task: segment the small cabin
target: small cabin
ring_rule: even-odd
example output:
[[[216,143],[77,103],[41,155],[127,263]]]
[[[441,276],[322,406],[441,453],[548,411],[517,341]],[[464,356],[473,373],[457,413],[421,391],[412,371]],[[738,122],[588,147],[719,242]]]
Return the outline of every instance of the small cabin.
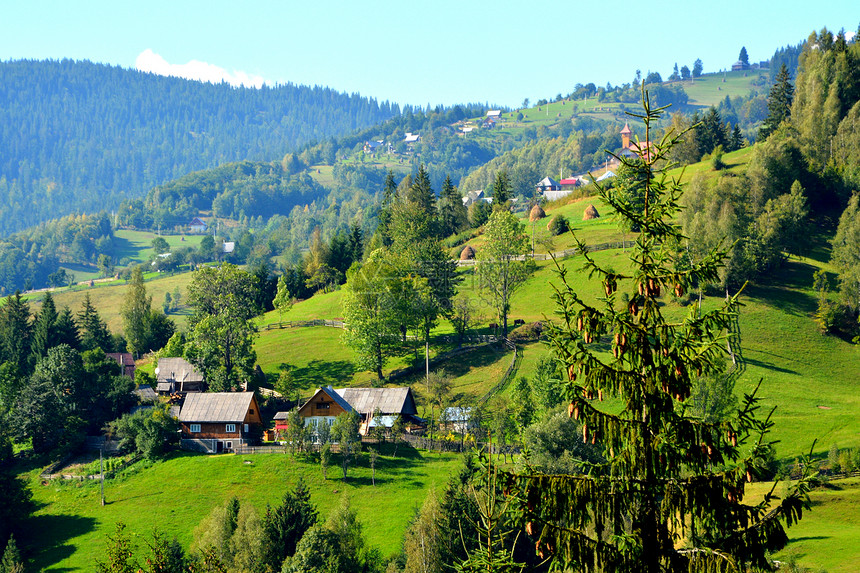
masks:
[[[186,397],[179,414],[180,432],[180,444],[182,448],[210,453],[228,452],[239,446],[249,445],[257,439],[262,423],[259,407],[253,392],[215,392],[190,394]]]

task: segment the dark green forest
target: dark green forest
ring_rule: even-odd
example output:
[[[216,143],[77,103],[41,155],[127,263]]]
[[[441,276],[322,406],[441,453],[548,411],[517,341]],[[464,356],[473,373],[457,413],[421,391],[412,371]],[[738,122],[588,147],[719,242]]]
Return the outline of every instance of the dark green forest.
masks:
[[[400,113],[399,106],[354,94],[339,93],[329,88],[288,85],[250,89],[166,77],[85,61],[21,61],[0,62],[0,226],[0,233],[5,235],[63,215],[116,208],[123,199],[142,195],[152,187],[197,170],[239,160],[272,160],[306,144],[380,123]]]

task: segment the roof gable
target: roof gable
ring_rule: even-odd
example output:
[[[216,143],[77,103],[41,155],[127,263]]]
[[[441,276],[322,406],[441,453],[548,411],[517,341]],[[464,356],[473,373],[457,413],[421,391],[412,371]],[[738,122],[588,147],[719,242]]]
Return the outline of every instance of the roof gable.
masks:
[[[180,411],[179,422],[243,422],[248,414],[248,410],[254,402],[254,392],[218,392],[216,393],[196,393],[188,394]]]

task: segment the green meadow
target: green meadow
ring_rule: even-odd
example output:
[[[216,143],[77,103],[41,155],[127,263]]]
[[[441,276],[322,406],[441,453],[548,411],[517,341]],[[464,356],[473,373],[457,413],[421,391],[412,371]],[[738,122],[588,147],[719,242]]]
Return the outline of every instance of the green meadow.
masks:
[[[405,529],[429,490],[442,488],[460,462],[457,455],[420,452],[406,446],[400,446],[397,459],[385,454],[376,462],[376,486],[371,484],[371,471],[365,459],[350,467],[347,480],[343,481],[339,465],[332,464],[324,481],[318,462],[300,460],[289,454],[222,455],[210,456],[180,453],[155,464],[139,462],[105,483],[106,506],[101,507],[98,481],[41,481],[35,469],[27,475],[38,509],[29,522],[28,538],[44,548],[32,558],[33,571],[92,571],[97,557],[103,555],[107,536],[113,533],[116,522],[124,522],[133,534],[135,543],[144,555],[145,543],[155,527],[169,539],[175,537],[187,550],[192,543],[194,527],[214,509],[236,495],[243,504],[250,504],[261,514],[268,504],[277,505],[286,491],[294,488],[299,478],[305,481],[322,520],[347,496],[361,523],[368,542],[385,556],[398,552]]]

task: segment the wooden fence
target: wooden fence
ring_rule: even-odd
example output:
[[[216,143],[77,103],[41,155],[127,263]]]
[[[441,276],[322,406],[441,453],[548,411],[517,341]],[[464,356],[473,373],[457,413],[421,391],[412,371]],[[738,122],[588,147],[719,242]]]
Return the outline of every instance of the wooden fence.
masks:
[[[344,322],[340,320],[314,319],[315,320],[297,321],[291,321],[272,323],[265,325],[265,330],[307,327],[321,327],[344,328]]]
[[[530,259],[538,261],[544,261],[554,259],[564,259],[575,255],[579,253],[579,249],[573,248],[551,253],[539,253],[522,255],[514,258],[514,260],[525,260]],[[616,242],[610,242],[593,245],[589,245],[587,249],[589,252],[623,248],[630,248],[636,244],[632,241],[620,241]],[[469,260],[456,260],[458,266],[473,266],[478,263],[474,258]]]

